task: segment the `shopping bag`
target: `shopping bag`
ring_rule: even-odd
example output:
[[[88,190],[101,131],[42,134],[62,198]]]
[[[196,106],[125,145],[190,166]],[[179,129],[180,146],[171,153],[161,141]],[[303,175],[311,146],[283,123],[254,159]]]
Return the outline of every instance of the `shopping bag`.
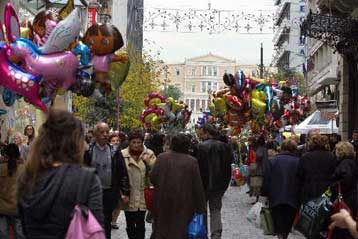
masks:
[[[144,190],[144,196],[147,209],[149,211],[153,212],[154,206],[154,187],[145,187]]]
[[[262,207],[260,214],[260,218],[261,228],[263,229],[264,235],[274,235],[274,226],[271,212],[270,208],[264,207]]]
[[[208,239],[207,232],[204,221],[204,215],[202,214],[194,214],[194,215],[191,221],[188,226],[187,232],[188,234],[188,238],[193,239]]]
[[[247,215],[247,220],[257,227],[258,228],[260,228],[260,216],[261,210],[263,206],[264,205],[260,202],[258,202],[253,205],[253,206],[249,211]]]
[[[323,234],[327,233],[327,229],[328,221],[332,207],[332,204],[329,197],[325,194],[316,199],[312,200],[301,206],[297,223],[294,227],[294,229],[300,232],[308,239],[315,239],[320,238]]]

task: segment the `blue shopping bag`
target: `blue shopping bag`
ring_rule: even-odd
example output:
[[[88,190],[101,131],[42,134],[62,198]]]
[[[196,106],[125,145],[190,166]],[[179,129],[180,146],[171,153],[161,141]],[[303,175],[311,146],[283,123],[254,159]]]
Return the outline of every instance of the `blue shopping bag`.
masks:
[[[194,214],[194,215],[189,225],[188,226],[188,237],[191,239],[206,239],[208,238],[207,233],[204,222],[204,218],[203,214]]]

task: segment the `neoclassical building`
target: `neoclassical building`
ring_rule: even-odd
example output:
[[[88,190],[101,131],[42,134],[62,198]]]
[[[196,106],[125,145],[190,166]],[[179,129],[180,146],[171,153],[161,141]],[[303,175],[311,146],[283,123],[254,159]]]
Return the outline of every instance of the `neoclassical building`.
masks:
[[[208,110],[209,97],[209,93],[224,87],[223,76],[225,72],[233,74],[239,70],[243,70],[245,74],[253,75],[257,74],[257,65],[240,65],[234,60],[219,56],[209,53],[209,54],[188,59],[181,63],[166,64],[167,68],[167,74],[162,74],[162,80],[179,88],[182,92],[181,100],[183,100],[189,107],[193,111],[192,116],[193,121],[196,121],[198,117],[202,115],[202,112]]]

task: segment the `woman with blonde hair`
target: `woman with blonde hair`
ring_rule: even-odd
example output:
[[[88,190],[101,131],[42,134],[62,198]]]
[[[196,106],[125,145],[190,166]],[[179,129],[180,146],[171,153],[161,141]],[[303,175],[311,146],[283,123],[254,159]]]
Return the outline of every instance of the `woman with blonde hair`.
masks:
[[[356,153],[352,144],[348,142],[341,142],[336,145],[335,149],[336,155],[336,159],[338,160],[338,164],[334,172],[333,177],[335,181],[340,183],[342,195],[344,201],[352,211],[352,215],[357,215],[357,197],[356,193],[358,172],[358,166],[356,158]],[[344,229],[338,229],[338,228],[333,231],[332,239],[348,239],[352,238],[348,230]]]
[[[47,119],[40,129],[38,136],[32,144],[32,148],[23,173],[20,177],[18,189],[18,208],[26,239],[55,239],[64,238],[71,220],[71,215],[77,202],[78,192],[81,186],[80,184],[82,177],[89,179],[83,185],[89,186],[81,189],[85,195],[80,196],[88,199],[83,205],[89,208],[99,223],[103,225],[102,194],[101,185],[98,177],[91,171],[81,168],[85,146],[84,129],[81,122],[70,113],[62,110],[51,110]]]
[[[327,189],[333,182],[332,178],[336,165],[336,161],[333,154],[329,150],[328,143],[328,139],[326,136],[315,134],[308,139],[308,151],[302,156],[300,161],[298,167],[297,175],[299,180],[300,185],[300,189],[301,203],[306,203],[311,200],[323,194]]]

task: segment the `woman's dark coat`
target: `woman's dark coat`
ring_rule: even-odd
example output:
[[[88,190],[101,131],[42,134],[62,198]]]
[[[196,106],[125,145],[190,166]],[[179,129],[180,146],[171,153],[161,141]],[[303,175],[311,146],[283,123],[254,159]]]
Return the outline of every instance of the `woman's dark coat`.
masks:
[[[264,190],[269,199],[270,207],[274,207],[280,205],[288,205],[294,208],[299,208],[299,184],[296,176],[299,162],[299,158],[293,154],[286,152],[282,152],[271,159],[268,163],[268,167],[266,168],[264,180]]]
[[[332,153],[328,151],[324,150],[316,150],[305,153],[300,160],[298,168],[297,176],[300,184],[300,193],[301,203],[305,203],[309,201],[322,195],[328,188],[333,182],[333,175],[336,165],[336,161]]]
[[[152,171],[150,175],[150,179],[155,188],[154,205],[154,239],[180,239],[187,238],[187,227],[194,213],[204,213],[206,210],[206,204],[204,191],[197,160],[190,155],[172,152],[167,152],[159,155]]]

